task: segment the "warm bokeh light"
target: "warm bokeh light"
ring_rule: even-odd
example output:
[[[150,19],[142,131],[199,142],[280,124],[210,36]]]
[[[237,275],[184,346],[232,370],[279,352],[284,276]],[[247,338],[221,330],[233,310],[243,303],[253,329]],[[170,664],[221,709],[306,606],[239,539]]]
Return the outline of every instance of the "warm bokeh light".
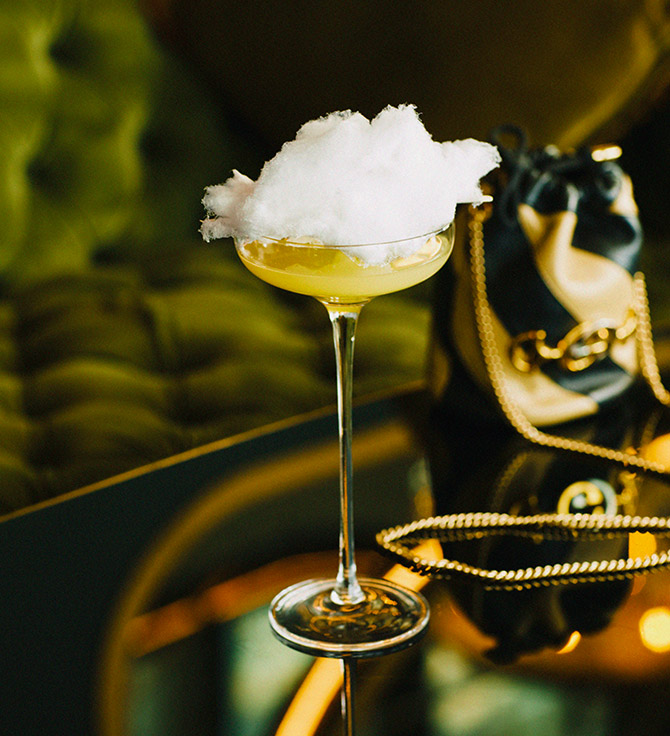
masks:
[[[647,459],[653,462],[658,462],[667,465],[670,460],[670,434],[664,434],[655,438],[647,445],[642,450],[642,456]]]
[[[641,616],[639,624],[640,636],[645,647],[654,652],[660,653],[670,651],[670,608],[662,606],[649,609]]]
[[[629,534],[628,543],[628,555],[630,558],[647,557],[657,552],[657,541],[655,536],[649,532],[634,532]]]
[[[628,538],[628,557],[632,559],[637,558],[645,558],[657,552],[658,545],[656,537],[652,534],[648,532],[631,532]],[[635,595],[639,593],[646,584],[646,576],[643,575],[635,577],[631,591],[631,595]]]
[[[581,640],[581,634],[577,631],[573,631],[565,645],[559,650],[558,650],[557,654],[566,654],[573,651],[577,647]]]
[[[615,160],[622,156],[622,150],[620,146],[613,144],[609,145],[605,145],[594,148],[591,155],[594,160],[599,162],[604,161]]]

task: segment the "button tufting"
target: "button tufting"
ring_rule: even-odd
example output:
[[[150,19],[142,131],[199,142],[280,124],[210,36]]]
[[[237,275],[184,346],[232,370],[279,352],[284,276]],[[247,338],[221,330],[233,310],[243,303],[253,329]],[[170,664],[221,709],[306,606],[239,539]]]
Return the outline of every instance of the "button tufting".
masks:
[[[86,35],[72,28],[68,28],[65,32],[60,34],[51,44],[48,49],[48,53],[51,59],[59,66],[67,68],[73,68],[86,66],[94,54],[95,50]]]
[[[37,157],[28,164],[26,172],[28,179],[33,187],[52,196],[58,196],[63,190],[64,181],[67,177],[65,167],[56,165],[54,161],[46,158]]]

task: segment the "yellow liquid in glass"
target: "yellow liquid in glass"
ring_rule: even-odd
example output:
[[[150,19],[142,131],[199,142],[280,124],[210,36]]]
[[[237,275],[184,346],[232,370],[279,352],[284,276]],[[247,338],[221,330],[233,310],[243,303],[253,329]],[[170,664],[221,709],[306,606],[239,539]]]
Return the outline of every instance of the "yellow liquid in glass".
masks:
[[[427,279],[439,270],[449,257],[453,242],[452,229],[428,239],[420,249],[408,257],[396,259],[385,265],[367,265],[353,255],[346,255],[347,248],[303,245],[298,245],[283,241],[273,241],[269,243],[254,242],[238,245],[238,253],[245,266],[260,279],[285,290],[311,296],[332,303],[353,304],[367,301],[372,297],[405,289]]]

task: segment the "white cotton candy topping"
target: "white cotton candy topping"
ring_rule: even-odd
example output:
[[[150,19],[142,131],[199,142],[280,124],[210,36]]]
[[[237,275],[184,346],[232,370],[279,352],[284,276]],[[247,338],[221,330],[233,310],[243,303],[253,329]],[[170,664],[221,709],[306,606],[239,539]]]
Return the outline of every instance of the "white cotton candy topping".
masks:
[[[233,176],[223,184],[207,187],[202,201],[205,208],[208,212],[216,213],[217,217],[211,217],[202,222],[201,232],[206,242],[217,238],[230,237],[240,230],[240,222],[239,218],[245,202],[254,191],[255,183],[248,177],[234,170]]]
[[[286,143],[278,153],[265,164],[256,183],[236,171],[224,184],[208,187],[203,202],[209,216],[202,224],[201,231],[205,239],[232,237],[246,240],[311,238],[324,244],[341,245],[378,244],[412,238],[410,242],[371,248],[357,248],[354,255],[367,263],[379,264],[414,253],[425,240],[416,237],[443,228],[453,221],[457,204],[483,201],[479,180],[499,163],[499,154],[495,146],[472,139],[441,143],[435,142],[425,129],[414,106],[386,107],[371,122],[358,112],[336,112],[302,125],[293,141]]]

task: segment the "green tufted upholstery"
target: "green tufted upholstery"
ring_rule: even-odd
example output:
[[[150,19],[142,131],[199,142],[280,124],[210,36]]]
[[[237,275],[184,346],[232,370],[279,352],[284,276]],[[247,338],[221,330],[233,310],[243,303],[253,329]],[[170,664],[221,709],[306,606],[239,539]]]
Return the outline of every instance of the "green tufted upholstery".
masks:
[[[3,3],[0,46],[2,77],[2,139],[3,227],[0,243],[0,274],[11,283],[43,278],[49,272],[84,270],[99,247],[115,241],[132,227],[131,222],[141,212],[146,161],[142,149],[143,137],[152,113],[151,86],[160,73],[160,62],[139,21],[126,4],[43,2]]]
[[[160,49],[132,0],[0,0],[0,327],[0,513],[12,511],[198,445],[334,402],[332,350],[325,311],[273,291],[246,272],[233,254],[231,244],[204,245],[197,233],[202,187],[226,177],[232,167],[256,164],[254,146],[233,133],[197,81]],[[384,388],[421,376],[429,316],[426,301],[409,294],[377,301],[363,318],[357,357],[358,393]]]

